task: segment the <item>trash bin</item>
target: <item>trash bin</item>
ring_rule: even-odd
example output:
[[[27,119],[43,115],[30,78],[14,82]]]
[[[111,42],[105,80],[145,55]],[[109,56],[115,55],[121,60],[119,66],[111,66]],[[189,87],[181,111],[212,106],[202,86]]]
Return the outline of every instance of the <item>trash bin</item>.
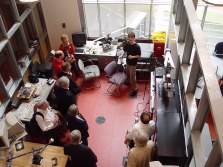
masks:
[[[154,56],[158,58],[162,58],[163,54],[164,56],[164,52],[166,37],[166,33],[165,31],[162,31],[158,32],[153,32],[152,35],[152,40],[154,44]]]

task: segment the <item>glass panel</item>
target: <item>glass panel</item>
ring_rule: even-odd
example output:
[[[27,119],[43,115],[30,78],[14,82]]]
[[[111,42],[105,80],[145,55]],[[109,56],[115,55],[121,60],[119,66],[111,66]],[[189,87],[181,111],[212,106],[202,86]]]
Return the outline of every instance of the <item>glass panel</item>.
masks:
[[[210,53],[213,53],[214,51],[215,46],[218,42],[222,42],[223,36],[223,21],[222,16],[223,18],[223,12],[222,7],[220,7],[208,6],[207,12],[203,29],[205,34],[205,36],[207,43],[208,48]]]
[[[16,21],[15,16],[13,13],[11,1],[3,1],[1,0],[0,3],[0,13],[4,23],[6,30],[6,31],[10,31],[9,30],[13,25]]]
[[[150,10],[150,5],[130,4],[126,4],[126,25],[131,27],[132,24],[135,30],[136,38],[140,38],[148,36],[149,32],[149,28]]]
[[[85,32],[88,32],[87,36],[92,37],[98,37],[100,36],[99,27],[98,13],[97,4],[84,4],[85,19],[86,23],[86,27],[87,31]]]
[[[27,3],[21,3],[20,1],[16,1],[17,8],[20,16],[21,16],[26,9],[30,8],[30,5]]]
[[[9,58],[9,56],[10,58],[9,53],[6,47],[5,47],[0,54],[0,60],[1,58],[0,65],[0,74],[8,91],[9,91],[12,86],[15,79],[15,77],[13,77],[12,70],[13,72],[13,68],[10,62]]]
[[[32,11],[33,13],[35,25],[37,32],[38,37],[42,37],[40,36],[44,34],[42,33],[45,31],[43,27],[44,22],[43,24],[43,22],[44,20],[41,21],[40,13],[39,12],[37,4],[33,9]]]
[[[152,11],[151,28],[151,32],[158,31],[166,31],[167,33],[168,29],[170,16],[171,5],[153,5]]]
[[[24,41],[22,40],[22,36],[20,31],[18,30],[12,37],[10,40],[13,50],[13,51],[15,55],[15,57],[19,65],[19,60],[23,58],[26,54],[23,45],[24,47]]]
[[[122,28],[124,28],[124,4],[100,4],[100,12],[101,26],[102,36],[104,36]],[[117,37],[123,35],[123,31],[119,31],[110,35],[113,37]]]

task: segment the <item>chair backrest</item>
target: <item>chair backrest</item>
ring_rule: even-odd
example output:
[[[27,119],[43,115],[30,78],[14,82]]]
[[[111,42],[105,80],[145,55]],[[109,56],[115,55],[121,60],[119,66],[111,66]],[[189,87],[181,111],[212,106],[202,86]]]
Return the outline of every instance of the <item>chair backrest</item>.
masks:
[[[105,75],[110,76],[115,72],[116,72],[117,68],[117,63],[114,61],[111,62],[106,66],[104,70],[105,74]]]
[[[220,42],[216,44],[215,49],[216,50],[214,50],[216,54],[223,54],[223,42]]]
[[[84,64],[82,60],[80,58],[78,61],[78,66],[81,71],[84,71]]]

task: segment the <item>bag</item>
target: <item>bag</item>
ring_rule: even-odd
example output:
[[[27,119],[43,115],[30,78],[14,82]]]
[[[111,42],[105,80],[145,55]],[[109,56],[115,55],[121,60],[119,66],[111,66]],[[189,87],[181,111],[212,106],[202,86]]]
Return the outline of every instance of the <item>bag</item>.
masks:
[[[121,64],[117,64],[117,68],[119,72],[124,72],[124,66]]]

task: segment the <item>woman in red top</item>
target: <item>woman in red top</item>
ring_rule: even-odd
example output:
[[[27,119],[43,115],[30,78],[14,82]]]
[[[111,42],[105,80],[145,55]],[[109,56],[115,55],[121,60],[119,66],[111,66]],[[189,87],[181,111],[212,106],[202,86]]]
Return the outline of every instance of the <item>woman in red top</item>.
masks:
[[[77,77],[79,76],[78,72],[78,68],[76,62],[76,60],[74,56],[75,52],[75,48],[72,42],[69,42],[68,35],[64,34],[61,37],[62,44],[60,45],[59,49],[62,50],[65,56],[65,61],[67,61],[71,64],[72,68],[72,70],[74,70]]]
[[[53,66],[54,74],[54,78],[57,79],[57,77],[58,73],[62,71],[62,64],[64,63],[63,58],[64,60],[64,54],[60,49],[58,52],[57,50],[53,58]]]

